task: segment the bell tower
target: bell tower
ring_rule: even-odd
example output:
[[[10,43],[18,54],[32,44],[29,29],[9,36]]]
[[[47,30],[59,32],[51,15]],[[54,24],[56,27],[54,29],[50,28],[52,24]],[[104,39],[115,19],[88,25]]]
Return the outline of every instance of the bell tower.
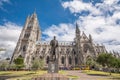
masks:
[[[16,47],[12,56],[10,64],[11,63],[15,60],[13,59],[15,59],[19,56],[22,56],[24,59],[24,65],[27,67],[25,68],[29,68],[31,65],[31,58],[32,56],[35,52],[36,46],[36,42],[41,39],[41,31],[39,26],[39,22],[37,18],[37,14],[34,12],[32,15],[27,17],[26,22],[23,28],[18,41]]]
[[[75,41],[75,49],[76,53],[75,57],[76,55],[75,60],[75,64],[78,64],[75,66],[79,66],[82,65],[83,61],[82,63],[83,56],[82,55],[81,45],[80,41],[81,37],[80,33],[81,33],[79,29],[79,27],[77,23],[76,24],[76,29],[75,34],[76,32]]]

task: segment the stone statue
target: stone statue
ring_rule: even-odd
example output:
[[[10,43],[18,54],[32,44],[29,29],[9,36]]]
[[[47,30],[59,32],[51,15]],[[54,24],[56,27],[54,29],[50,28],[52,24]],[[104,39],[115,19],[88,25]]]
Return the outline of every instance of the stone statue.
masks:
[[[56,59],[57,54],[56,53],[56,49],[58,46],[58,40],[57,42],[55,35],[53,41],[52,39],[50,43],[51,49],[50,60],[53,61],[57,60]]]

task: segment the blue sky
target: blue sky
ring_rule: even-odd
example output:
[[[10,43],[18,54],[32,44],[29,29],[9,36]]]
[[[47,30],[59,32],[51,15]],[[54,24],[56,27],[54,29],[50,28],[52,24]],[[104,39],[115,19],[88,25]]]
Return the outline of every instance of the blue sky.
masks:
[[[75,21],[76,17],[73,16],[68,10],[64,10],[64,9],[61,4],[61,1],[59,0],[52,0],[54,1],[46,0],[41,0],[37,1],[33,0],[28,1],[26,0],[24,2],[21,0],[10,0],[10,2],[8,3],[4,3],[3,7],[2,5],[3,9],[0,10],[0,24],[4,24],[5,21],[10,21],[20,25],[24,25],[25,20],[27,16],[31,14],[32,14],[35,10],[38,16],[38,18],[40,22],[41,27],[43,30],[49,26],[51,26],[53,24],[58,25],[60,23],[70,23],[68,22],[73,23]]]
[[[115,50],[116,52],[120,52],[120,36],[119,38],[120,30],[120,1],[118,0],[23,0],[0,0],[0,47],[6,49],[6,51],[2,51],[0,55],[0,57],[6,57],[11,56],[15,47],[22,28],[23,27],[27,16],[32,14],[35,10],[36,11],[41,28],[42,32],[42,40],[44,40],[48,41],[52,39],[53,35],[57,36],[57,39],[61,41],[73,41],[73,40],[75,36],[75,23],[77,22],[81,31],[81,35],[83,30],[87,35],[91,34],[95,43],[104,44],[109,52]]]

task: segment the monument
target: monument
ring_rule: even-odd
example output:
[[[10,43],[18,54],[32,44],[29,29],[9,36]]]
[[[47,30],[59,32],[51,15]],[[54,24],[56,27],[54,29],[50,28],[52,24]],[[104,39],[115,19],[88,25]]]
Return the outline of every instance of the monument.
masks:
[[[53,39],[53,40],[50,41],[51,50],[50,53],[50,57],[48,65],[48,73],[36,78],[31,79],[34,80],[68,80],[70,79],[66,76],[59,74],[59,69],[58,60],[59,54],[57,52],[58,44],[58,40],[57,42],[55,35]]]
[[[58,41],[57,42],[55,35],[53,40],[51,40],[50,45],[51,46],[50,57],[48,65],[48,73],[58,73],[59,68],[58,65],[58,55],[60,54],[57,53]]]

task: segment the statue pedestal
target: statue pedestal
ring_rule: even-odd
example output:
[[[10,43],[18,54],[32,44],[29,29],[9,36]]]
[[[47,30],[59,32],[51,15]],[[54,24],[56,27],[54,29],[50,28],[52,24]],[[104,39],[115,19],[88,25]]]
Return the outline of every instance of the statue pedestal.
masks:
[[[42,75],[38,77],[31,79],[34,80],[70,80],[68,77],[58,73],[59,69],[58,64],[58,60],[54,61],[51,60],[48,65],[48,73]]]
[[[58,64],[58,60],[54,61],[49,61],[48,66],[48,73],[58,73],[59,69]]]

